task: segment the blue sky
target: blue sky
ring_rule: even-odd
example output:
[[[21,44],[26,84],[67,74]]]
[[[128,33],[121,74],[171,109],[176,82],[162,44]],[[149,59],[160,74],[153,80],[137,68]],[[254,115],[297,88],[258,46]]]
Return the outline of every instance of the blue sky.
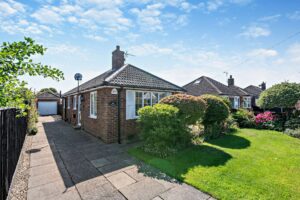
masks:
[[[236,84],[242,87],[252,84],[259,85],[262,81],[266,81],[268,86],[284,81],[300,82],[300,34],[295,34],[300,32],[300,1],[290,0],[205,0],[201,1],[191,0],[85,0],[66,0],[62,1],[48,0],[24,0],[20,1],[8,0],[0,0],[0,42],[22,40],[24,36],[31,37],[49,49],[43,57],[36,56],[34,59],[61,69],[65,74],[65,80],[60,82],[38,77],[22,77],[29,83],[29,87],[39,90],[44,87],[54,87],[65,92],[77,85],[72,76],[77,72],[83,73],[83,82],[111,68],[111,53],[117,44],[124,50],[135,55],[127,57],[126,62],[134,65],[177,84],[181,86],[203,75],[209,76],[222,82],[226,82],[226,72],[234,76]]]

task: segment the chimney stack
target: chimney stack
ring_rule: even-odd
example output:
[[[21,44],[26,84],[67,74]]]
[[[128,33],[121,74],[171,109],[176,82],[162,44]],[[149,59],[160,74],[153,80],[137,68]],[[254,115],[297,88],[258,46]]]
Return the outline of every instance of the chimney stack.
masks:
[[[259,86],[260,86],[261,90],[264,90],[262,91],[266,90],[266,82],[262,82]]]
[[[125,55],[124,51],[122,51],[121,52],[120,47],[121,46],[117,45],[115,50],[112,53],[112,68],[113,70],[117,70],[123,66],[124,66],[125,60]]]
[[[231,74],[228,80],[228,86],[234,86],[234,79]]]

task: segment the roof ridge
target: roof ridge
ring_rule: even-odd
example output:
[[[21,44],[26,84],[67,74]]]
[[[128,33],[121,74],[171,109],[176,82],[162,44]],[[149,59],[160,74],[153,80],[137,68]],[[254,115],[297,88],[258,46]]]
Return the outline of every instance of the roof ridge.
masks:
[[[209,79],[211,79],[211,78],[204,76],[203,75],[203,79],[207,80],[210,85],[216,89],[218,93],[222,93],[219,88],[212,83]],[[216,81],[215,79],[214,81]],[[217,82],[218,82],[218,81],[217,80]]]
[[[112,74],[104,79],[104,81],[109,82],[110,81],[115,77],[128,66],[130,65],[128,64],[126,64],[124,65]]]

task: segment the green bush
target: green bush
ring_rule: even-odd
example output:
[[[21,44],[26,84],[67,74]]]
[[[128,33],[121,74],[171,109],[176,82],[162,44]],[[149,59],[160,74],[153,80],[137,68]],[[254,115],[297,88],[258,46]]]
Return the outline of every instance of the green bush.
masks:
[[[233,115],[229,115],[229,117],[224,121],[223,126],[223,131],[226,133],[231,133],[236,132],[239,127],[237,122],[236,121],[232,116]]]
[[[294,130],[290,129],[287,129],[283,132],[286,134],[293,137],[298,138],[300,139],[300,128],[298,128]]]
[[[182,94],[177,94],[169,96],[168,96],[164,98],[159,103],[173,105],[179,109],[179,113],[186,122],[188,124],[195,124],[199,119],[203,118],[205,111],[206,107],[206,103],[205,102],[202,98],[193,96],[192,95]]]
[[[300,128],[300,118],[293,118],[289,119],[288,121],[286,121],[284,125],[285,129],[295,129]]]
[[[253,113],[245,109],[238,109],[234,114],[233,112],[232,116],[236,121],[237,122],[239,127],[242,128],[251,128],[255,127],[255,117]]]
[[[27,112],[28,113],[27,116],[27,121],[28,125],[27,128],[27,132],[30,134],[36,134],[37,132],[36,124],[38,120],[38,113],[36,108],[36,104],[34,99],[30,100],[29,104],[29,108]]]
[[[161,104],[157,104],[152,107],[148,106],[139,109],[138,113],[139,115],[138,122],[141,128],[141,133],[140,135],[144,142],[143,150],[147,152],[163,157],[175,152],[179,149],[186,147],[190,143],[191,139],[191,135],[186,125],[183,121],[179,113],[179,109],[171,105]]]
[[[223,100],[222,98],[212,95],[202,95],[201,97],[206,101],[207,107],[204,118],[203,119],[203,123],[205,127],[205,139],[210,139],[218,137],[221,134],[223,125],[224,125],[224,122],[228,117],[230,113],[230,110],[228,106]]]

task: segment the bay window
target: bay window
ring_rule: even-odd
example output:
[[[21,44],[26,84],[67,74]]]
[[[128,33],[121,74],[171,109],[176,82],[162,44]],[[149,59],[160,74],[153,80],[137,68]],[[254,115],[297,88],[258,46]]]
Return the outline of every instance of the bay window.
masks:
[[[161,99],[172,94],[169,92],[157,92],[145,91],[141,91],[127,90],[126,93],[126,119],[133,119],[137,118],[139,109],[145,106],[152,106],[158,103],[160,99]]]
[[[251,97],[243,97],[243,107],[246,108],[251,108]]]

